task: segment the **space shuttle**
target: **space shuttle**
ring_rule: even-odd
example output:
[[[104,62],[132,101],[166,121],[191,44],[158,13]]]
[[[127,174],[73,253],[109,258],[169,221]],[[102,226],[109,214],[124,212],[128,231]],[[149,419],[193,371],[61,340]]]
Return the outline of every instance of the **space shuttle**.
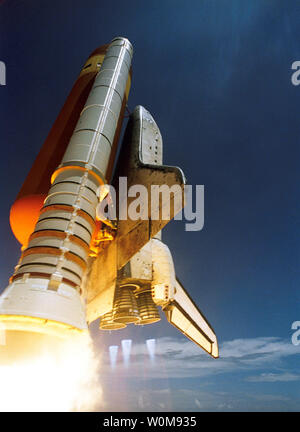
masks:
[[[8,330],[35,332],[65,337],[88,332],[90,323],[100,318],[100,331],[121,330],[130,324],[139,325],[153,324],[161,319],[160,308],[170,323],[214,358],[218,357],[218,344],[215,332],[176,276],[172,256],[168,247],[162,242],[162,231],[165,225],[181,211],[185,202],[185,178],[181,168],[163,165],[163,145],[161,133],[152,115],[142,106],[138,106],[127,116],[127,102],[131,84],[133,47],[126,38],[116,37],[110,44],[101,46],[89,56],[36,159],[11,209],[10,222],[13,233],[21,245],[21,256],[7,287],[0,296],[0,327]],[[137,186],[148,192],[143,203],[146,217],[131,218],[128,211],[136,197],[129,193]],[[161,197],[154,202],[151,196],[153,186],[170,188],[173,192],[166,204]],[[128,118],[121,145],[119,143],[123,122]],[[163,210],[169,204],[170,211],[167,218],[162,216]],[[105,210],[108,206],[116,212],[112,218]],[[158,217],[151,217],[155,205]],[[125,198],[115,200],[113,195]]]

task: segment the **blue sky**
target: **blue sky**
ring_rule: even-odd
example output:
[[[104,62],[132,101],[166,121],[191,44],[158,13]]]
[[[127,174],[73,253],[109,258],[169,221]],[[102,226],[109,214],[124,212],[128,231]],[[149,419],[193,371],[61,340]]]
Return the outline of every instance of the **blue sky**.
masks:
[[[119,35],[128,37],[134,46],[133,83],[129,100],[129,109],[141,103],[151,112],[160,127],[164,142],[164,162],[182,167],[189,184],[205,184],[205,226],[201,232],[185,232],[183,223],[173,221],[164,231],[163,237],[172,252],[178,276],[214,327],[220,342],[220,360],[212,360],[163,321],[148,328],[129,328],[118,334],[100,335],[93,325],[94,343],[102,354],[103,372],[99,378],[106,394],[106,406],[98,409],[199,410],[299,410],[300,406],[300,348],[291,344],[291,323],[300,319],[299,259],[299,118],[300,88],[291,84],[291,63],[300,59],[300,5],[298,1],[236,0],[181,0],[110,2],[92,0],[78,1],[1,1],[0,59],[7,65],[7,85],[1,88],[2,167],[1,171],[2,197],[0,205],[1,264],[0,283],[5,287],[19,256],[19,246],[10,231],[8,219],[9,209],[38,151],[88,55],[93,49]],[[107,355],[109,344],[120,344],[125,337],[133,340],[132,363],[126,370],[120,356],[116,369],[112,373]],[[156,364],[148,364],[145,342],[146,338],[157,338]],[[120,377],[123,397],[118,398]]]

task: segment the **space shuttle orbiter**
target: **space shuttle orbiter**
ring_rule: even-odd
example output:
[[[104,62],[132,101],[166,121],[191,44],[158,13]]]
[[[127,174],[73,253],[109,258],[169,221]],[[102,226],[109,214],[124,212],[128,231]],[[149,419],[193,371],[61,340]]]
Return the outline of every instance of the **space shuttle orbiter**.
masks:
[[[130,42],[124,38],[115,38],[110,44],[101,47],[92,53],[85,64],[29,173],[11,210],[10,219],[12,230],[22,245],[22,254],[8,285],[0,297],[0,325],[9,330],[31,331],[65,336],[88,331],[88,324],[100,318],[100,330],[120,330],[129,324],[146,325],[160,320],[158,305],[163,309],[168,321],[212,356],[218,358],[218,344],[214,331],[176,277],[171,253],[161,239],[161,229],[183,208],[185,178],[180,168],[162,165],[162,139],[158,126],[149,112],[141,106],[137,106],[129,117],[119,155],[118,143],[131,82],[131,63],[133,51]],[[145,191],[146,200],[138,202],[146,217],[130,217],[130,210],[135,198],[130,192],[136,187]],[[168,200],[164,201],[161,197],[154,201],[151,195],[154,186],[173,190]],[[105,199],[115,211],[116,217],[108,217],[103,205]],[[165,206],[169,208],[168,218],[162,216]],[[158,217],[152,218],[153,206],[157,209]],[[119,198],[114,200],[112,189]]]

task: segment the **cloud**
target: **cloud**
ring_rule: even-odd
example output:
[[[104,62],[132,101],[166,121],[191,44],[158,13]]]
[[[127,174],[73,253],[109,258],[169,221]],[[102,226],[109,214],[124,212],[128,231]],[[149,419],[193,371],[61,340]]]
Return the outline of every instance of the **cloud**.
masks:
[[[211,358],[197,346],[189,340],[178,338],[163,337],[156,340],[156,350],[155,361],[151,362],[148,355],[146,344],[133,344],[130,362],[130,366],[126,368],[123,364],[121,354],[119,353],[117,366],[115,372],[121,376],[125,375],[138,378],[142,376],[148,379],[153,378],[183,378],[208,376],[212,374],[216,374],[227,373],[239,370],[248,372],[252,370],[263,369],[273,369],[279,366],[284,358],[293,355],[300,354],[300,346],[294,346],[290,341],[275,337],[263,337],[244,339],[238,339],[224,342],[220,348],[220,358],[216,360]],[[258,378],[270,381],[280,380],[295,380],[296,375],[282,375],[282,379],[280,379],[278,374],[267,374]],[[105,354],[103,368],[109,370],[109,357]],[[250,377],[250,382],[256,379]]]
[[[107,400],[106,409],[125,411],[129,410],[166,412],[171,411],[294,411],[299,409],[300,403],[299,397],[291,398],[276,387],[273,393],[268,391],[266,395],[260,387],[259,391],[254,383],[264,383],[298,381],[300,376],[285,367],[284,359],[300,354],[300,346],[294,346],[290,341],[275,337],[263,337],[244,339],[237,339],[223,342],[220,347],[220,358],[216,360],[211,358],[197,346],[188,339],[164,337],[156,339],[156,353],[154,362],[150,360],[145,343],[132,344],[132,350],[128,368],[123,364],[122,353],[119,349],[117,364],[113,372],[110,367],[108,352],[103,354],[102,375],[102,382]],[[193,388],[185,388],[187,383]],[[187,382],[185,378],[193,378]],[[223,381],[226,376],[229,380]]]
[[[253,382],[282,382],[299,381],[300,379],[300,375],[286,372],[284,373],[279,374],[271,373],[263,373],[257,376],[251,376],[247,378],[246,377],[246,381]]]
[[[277,394],[256,394],[254,395],[248,395],[248,397],[250,397],[259,401],[264,402],[274,402],[272,401],[286,402],[290,401],[290,398],[286,396]]]
[[[243,392],[205,391],[198,389],[177,388],[173,390],[169,388],[163,388],[159,390],[147,389],[137,389],[126,392],[126,396],[118,393],[111,395],[107,392],[107,399],[106,410],[117,411],[141,411],[147,412],[151,411],[156,412],[174,412],[178,411],[182,412],[209,411],[213,412],[218,411],[222,412],[229,411],[281,411],[296,410],[299,406],[299,399],[293,400],[283,395],[277,394],[256,394]]]

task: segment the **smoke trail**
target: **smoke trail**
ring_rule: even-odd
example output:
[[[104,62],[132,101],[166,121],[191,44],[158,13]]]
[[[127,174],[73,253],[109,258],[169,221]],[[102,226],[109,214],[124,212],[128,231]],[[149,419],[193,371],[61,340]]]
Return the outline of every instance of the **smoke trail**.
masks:
[[[98,409],[102,404],[102,390],[99,384],[99,360],[95,355],[90,337],[86,336],[75,340],[71,339],[57,341],[45,335],[39,340],[38,345],[32,343],[36,335],[30,334],[30,338],[26,332],[18,332],[17,343],[14,347],[10,345],[11,339],[9,333],[7,337],[7,343],[5,347],[0,346],[0,389],[0,411],[77,411]]]

